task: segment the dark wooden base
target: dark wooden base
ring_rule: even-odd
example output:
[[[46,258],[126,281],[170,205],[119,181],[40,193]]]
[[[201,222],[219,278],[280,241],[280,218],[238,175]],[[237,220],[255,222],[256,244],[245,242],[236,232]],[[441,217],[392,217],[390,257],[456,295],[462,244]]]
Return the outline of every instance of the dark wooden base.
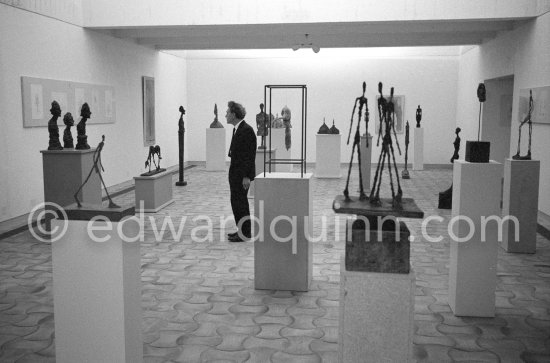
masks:
[[[475,163],[488,163],[490,154],[490,142],[480,141],[467,141],[465,149],[465,161]]]
[[[350,200],[346,200],[343,195],[337,195],[333,202],[333,210],[337,213],[362,215],[365,216],[389,216],[411,218],[423,218],[424,214],[417,206],[412,198],[403,198],[399,207],[394,207],[390,198],[381,198],[380,204],[371,204],[368,198],[362,201],[357,197],[350,197]]]
[[[140,174],[140,176],[150,176],[158,174],[167,170],[165,168],[161,168],[152,171]]]

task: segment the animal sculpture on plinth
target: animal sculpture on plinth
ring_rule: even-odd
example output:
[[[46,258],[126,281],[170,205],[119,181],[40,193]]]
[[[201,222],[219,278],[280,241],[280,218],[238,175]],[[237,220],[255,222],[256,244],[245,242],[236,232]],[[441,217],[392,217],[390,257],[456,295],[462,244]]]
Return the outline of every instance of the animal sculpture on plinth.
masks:
[[[59,128],[57,124],[57,120],[61,114],[61,109],[57,101],[54,100],[51,104],[50,114],[52,114],[52,118],[48,121],[49,143],[48,150],[62,150],[63,148],[60,142],[59,137]]]
[[[145,162],[145,168],[149,168],[147,175],[151,175],[162,171],[160,165],[160,160],[162,159],[160,146],[158,145],[152,146],[152,144],[149,148],[149,151],[147,159]],[[155,171],[151,172],[151,164],[155,164]],[[157,160],[155,162],[155,155]]]
[[[409,135],[409,123],[407,119],[405,130],[406,128],[405,137],[405,149],[406,147],[405,154],[405,168],[402,172],[402,178],[405,179],[410,179],[410,175],[408,169],[408,155]],[[417,126],[418,124],[418,119],[417,121]]]
[[[519,130],[518,142],[517,153],[512,158],[515,160],[531,160],[531,150],[532,128],[532,122],[531,118],[533,107],[533,103],[532,90],[530,90],[529,104],[528,113],[524,120],[520,123]],[[529,128],[528,150],[526,156],[520,156],[520,148],[521,134],[522,126],[527,123]]]
[[[349,145],[353,124],[353,120],[358,103],[359,105],[359,109],[357,115],[358,120],[356,130],[353,141],[352,151],[348,171],[346,185],[345,189],[343,193],[346,201],[350,201],[349,194],[349,184],[355,149],[357,149],[358,161],[360,193],[359,200],[366,200],[368,196],[364,193],[361,166],[360,134],[361,119],[364,119],[366,133],[368,129],[369,114],[368,107],[368,101],[366,97],[365,98],[366,84],[364,81],[362,87],[363,91],[362,95],[356,98],[352,112],[350,123],[350,127],[347,141],[347,145]],[[367,148],[368,146],[368,138],[367,140]]]
[[[109,208],[119,208],[119,206],[113,202],[109,194],[106,186],[100,173],[104,170],[101,160],[101,154],[104,144],[105,137],[106,136],[102,135],[102,141],[98,145],[93,155],[93,165],[87,177],[83,183],[75,193],[74,198],[79,208],[81,208],[82,204],[78,198],[78,194],[82,189],[89,179],[94,171],[98,174],[99,177],[108,198],[109,202]]]
[[[381,205],[380,194],[380,190],[384,166],[387,157],[387,163],[392,195],[392,206],[399,209],[402,205],[402,191],[399,178],[391,134],[393,129],[395,135],[395,131],[394,118],[395,116],[393,98],[395,88],[391,87],[389,102],[384,97],[382,91],[383,84],[379,81],[378,88],[380,95],[378,102],[378,111],[381,119],[380,126],[380,131],[379,138],[382,131],[382,126],[384,126],[384,135],[382,139],[382,149],[380,154],[376,172],[369,199],[371,204],[377,205]],[[395,192],[394,187],[392,171],[392,161],[397,185],[397,192]],[[401,153],[396,138],[396,142],[400,155]]]

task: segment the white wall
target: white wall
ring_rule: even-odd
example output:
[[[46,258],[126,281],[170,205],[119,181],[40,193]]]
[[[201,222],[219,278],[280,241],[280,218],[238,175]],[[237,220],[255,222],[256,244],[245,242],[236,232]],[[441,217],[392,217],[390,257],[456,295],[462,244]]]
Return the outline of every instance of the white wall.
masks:
[[[26,213],[43,200],[42,161],[40,150],[48,149],[48,127],[23,128],[21,90],[21,76],[26,76],[111,85],[115,87],[117,121],[113,124],[87,125],[88,144],[94,147],[99,143],[102,133],[107,137],[102,158],[105,168],[104,179],[107,186],[129,180],[143,171],[147,150],[143,145],[141,76],[155,76],[156,104],[156,141],[162,149],[164,167],[178,164],[177,123],[179,117],[178,106],[186,103],[186,69],[185,60],[90,31],[85,30],[80,27],[5,5],[0,4],[0,117],[2,130],[0,134],[0,152],[3,157],[0,163],[0,221]],[[76,130],[73,128],[73,136],[76,142]]]
[[[546,13],[535,20],[478,47],[473,48],[461,56],[459,71],[457,110],[457,125],[463,126],[464,134],[463,140],[473,140],[477,135],[477,124],[478,102],[476,94],[477,84],[485,80],[511,75],[514,75],[514,89],[509,157],[516,153],[518,132],[518,112],[519,90],[550,85],[550,36],[550,13]],[[541,160],[541,169],[539,193],[539,210],[550,215],[550,142],[550,125],[533,124],[532,155],[534,159]],[[527,143],[524,138],[522,144],[525,150]]]
[[[448,164],[453,152],[456,106],[456,89],[458,69],[458,56],[392,58],[324,57],[321,52],[304,58],[255,58],[197,59],[191,57],[187,59],[189,103],[188,112],[189,160],[205,160],[205,129],[213,119],[213,106],[217,101],[221,123],[225,123],[224,117],[228,100],[234,100],[243,104],[248,112],[246,119],[256,129],[255,116],[264,97],[264,84],[305,84],[308,88],[307,162],[315,162],[315,136],[325,116],[329,126],[333,118],[342,135],[341,162],[349,162],[352,147],[345,144],[349,129],[350,118],[355,99],[362,94],[362,82],[366,81],[370,115],[369,132],[374,135],[375,96],[378,82],[383,81],[385,95],[389,95],[390,87],[395,86],[395,95],[405,95],[405,120],[409,119],[411,127],[415,127],[416,106],[421,105],[423,112],[422,125],[425,129],[425,163],[438,164]],[[279,113],[286,103],[292,111],[293,135],[293,158],[299,157],[300,100],[298,93],[294,92],[273,98],[274,113]],[[226,134],[228,146],[231,138],[231,128],[227,128]],[[398,164],[404,162],[404,155],[396,156]],[[404,133],[398,137],[403,148]],[[378,157],[379,151],[373,152],[373,159]],[[361,133],[365,130],[362,124]]]

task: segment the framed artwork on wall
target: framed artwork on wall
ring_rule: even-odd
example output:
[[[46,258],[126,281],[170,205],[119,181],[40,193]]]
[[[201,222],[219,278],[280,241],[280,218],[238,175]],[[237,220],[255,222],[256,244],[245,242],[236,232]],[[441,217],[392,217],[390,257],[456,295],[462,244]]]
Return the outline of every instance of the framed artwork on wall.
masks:
[[[395,130],[398,135],[404,133],[405,127],[404,117],[405,105],[405,95],[394,95],[393,99],[395,114]],[[373,109],[369,108],[371,123],[373,119],[375,123],[375,135],[378,135],[379,131],[380,121],[378,110],[378,100],[380,96],[378,95],[375,101],[375,106]],[[389,97],[386,97],[386,100],[389,100]],[[372,117],[374,112],[374,118]]]
[[[522,122],[528,114],[529,104],[529,91],[532,90],[533,104],[533,108],[531,116],[531,122],[539,124],[550,124],[550,86],[545,86],[543,87],[530,88],[524,89],[520,89],[518,111],[518,118],[517,122]]]
[[[142,76],[143,102],[143,124],[144,146],[148,146],[155,145],[155,95],[154,78],[152,77]]]

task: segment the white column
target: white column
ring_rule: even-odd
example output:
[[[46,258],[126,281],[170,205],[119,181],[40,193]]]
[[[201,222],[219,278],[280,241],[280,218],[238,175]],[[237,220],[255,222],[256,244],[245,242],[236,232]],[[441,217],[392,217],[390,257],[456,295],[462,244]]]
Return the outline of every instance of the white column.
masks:
[[[226,163],[226,157],[228,153],[228,149],[226,147],[225,128],[206,128],[206,171],[223,171],[227,170]]]
[[[291,148],[287,150],[285,143],[285,128],[279,128],[277,129],[270,129],[271,134],[271,141],[272,145],[267,147],[277,150],[277,158],[282,159],[291,159]],[[272,171],[283,172],[291,172],[293,168],[293,164],[276,164],[275,167]],[[300,140],[295,138],[292,139],[292,143],[300,142]],[[269,136],[267,136],[266,143],[269,143]]]
[[[264,175],[258,175],[255,181],[254,216],[261,221],[262,230],[258,225],[254,226],[254,235],[259,238],[255,240],[254,246],[255,276],[255,289],[308,291],[312,276],[312,248],[310,240],[312,233],[312,209],[313,197],[312,192],[311,173],[305,173],[302,179],[299,173],[273,173]]]
[[[503,206],[502,217],[512,216],[518,219],[518,227],[512,221],[505,224],[502,247],[508,252],[515,253],[536,253],[536,247],[537,222],[538,210],[539,183],[540,171],[540,161],[536,160],[514,160],[509,158],[505,160],[504,171],[503,202]],[[515,238],[516,232],[516,228],[519,228],[519,239]]]
[[[361,152],[361,169],[363,182],[363,186],[365,193],[368,196],[370,192],[371,169],[372,149],[373,149],[372,142],[373,137],[369,133],[368,136],[365,133],[361,138],[360,144]],[[368,148],[367,145],[367,138],[368,140]]]
[[[340,263],[340,302],[339,325],[339,362],[411,362],[413,355],[412,349],[414,326],[414,312],[415,274],[412,268],[408,274],[347,271],[345,267],[344,256]]]
[[[316,134],[316,150],[315,173],[315,177],[320,178],[340,178],[341,176],[340,158],[341,152],[341,134]]]
[[[416,128],[415,126],[413,133],[413,146],[414,150],[413,155],[413,170],[424,170],[424,160],[423,156],[424,144],[424,132],[423,128]]]
[[[60,363],[87,362],[143,362],[143,343],[141,331],[142,316],[141,303],[140,242],[124,242],[116,231],[120,224],[124,224],[123,230],[129,238],[138,235],[138,225],[137,221],[127,222],[112,222],[109,232],[104,230],[95,232],[98,237],[110,237],[106,242],[96,242],[89,236],[88,220],[52,220],[52,228],[62,228],[64,222],[68,223],[67,231],[61,239],[52,243],[52,260],[56,361]],[[94,222],[98,226],[109,227],[105,222]]]
[[[482,223],[482,218],[496,217],[500,219],[500,183],[502,172],[502,164],[492,160],[488,163],[472,163],[461,160],[455,160],[453,174],[453,187],[452,214],[453,218],[460,216],[460,220],[452,223],[450,248],[449,289],[449,304],[456,316],[466,316],[493,317],[495,313],[495,297],[496,279],[498,224],[495,220]],[[458,238],[466,240],[461,242]]]

